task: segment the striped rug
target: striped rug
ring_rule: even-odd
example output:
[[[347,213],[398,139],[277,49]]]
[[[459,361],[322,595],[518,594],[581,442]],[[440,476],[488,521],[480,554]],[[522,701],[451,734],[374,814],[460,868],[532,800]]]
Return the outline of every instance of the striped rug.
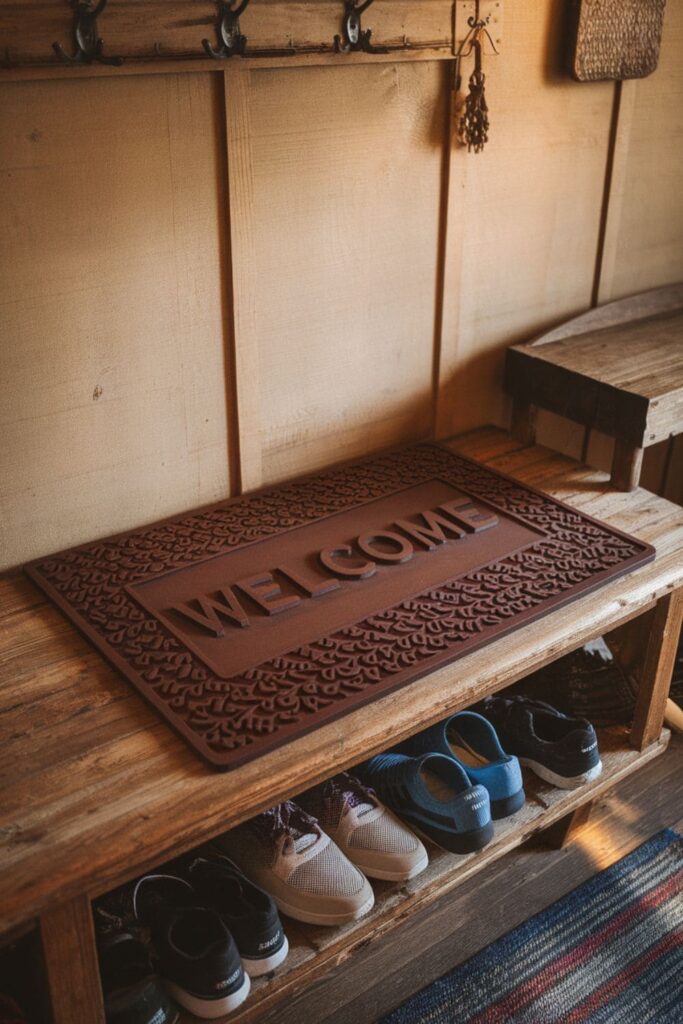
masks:
[[[683,1024],[683,838],[667,829],[624,858],[419,993],[382,1020],[381,1024]]]

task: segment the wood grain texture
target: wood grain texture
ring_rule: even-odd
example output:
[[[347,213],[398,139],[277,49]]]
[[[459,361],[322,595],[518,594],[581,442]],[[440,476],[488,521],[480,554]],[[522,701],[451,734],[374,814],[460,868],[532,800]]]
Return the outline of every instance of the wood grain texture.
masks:
[[[217,46],[216,28],[217,6],[213,0],[120,0],[110,4],[98,21],[98,28],[105,41],[105,54],[118,54],[128,59],[165,61],[187,56],[204,57],[203,38]],[[261,0],[251,5],[240,20],[240,29],[247,37],[250,50],[281,48],[291,45],[302,48],[326,46],[331,52],[335,34],[341,31],[344,5],[326,0]],[[66,0],[25,0],[19,5],[13,0],[0,0],[0,39],[12,62],[34,61],[51,65],[50,73],[58,75],[61,69],[52,48],[53,40],[61,41],[68,52],[72,52],[72,13]],[[398,45],[407,37],[414,46],[438,44],[452,51],[452,0],[383,0],[364,20],[364,26],[373,29],[373,42]],[[89,76],[96,66],[77,69],[82,77]],[[108,74],[125,72],[128,66],[106,70]],[[332,58],[342,62],[347,58],[330,53]]]
[[[683,41],[683,6],[679,3],[668,3],[665,10],[661,52],[657,71],[646,79],[623,82],[620,117],[618,126],[599,295],[600,303],[683,280],[683,206],[671,200],[680,194],[681,156],[683,149],[683,63],[680,58]]]
[[[231,773],[218,775],[206,768],[47,602],[19,576],[5,578],[0,592],[7,608],[0,620],[0,709],[4,740],[0,748],[0,902],[2,931],[84,891],[93,896],[215,835],[239,821],[363,759],[534,670],[651,608],[656,599],[683,585],[683,510],[640,490],[631,496],[608,490],[605,476],[538,447],[522,449],[507,435],[492,428],[462,437],[454,447],[656,545],[656,561],[559,611],[399,691]]]
[[[475,876],[496,860],[515,849],[531,836],[577,815],[585,820],[585,800],[599,796],[634,771],[640,770],[655,747],[639,756],[628,750],[627,732],[623,729],[600,734],[599,739],[604,766],[602,778],[577,790],[560,790],[536,780],[530,772],[525,775],[526,804],[517,814],[497,822],[493,841],[478,853],[461,856],[449,854],[429,843],[430,864],[416,879],[403,884],[375,883],[375,905],[369,914],[358,921],[336,929],[300,926],[299,930],[308,942],[308,954],[299,956],[291,965],[288,960],[273,978],[254,981],[248,1003],[230,1018],[240,1024],[251,1024],[274,1012],[276,1007],[285,1007],[300,994],[316,984],[327,971],[338,967],[371,944],[375,946],[384,941],[391,932],[439,901],[443,896],[466,884],[473,885]],[[670,735],[664,732],[658,753],[663,753]]]
[[[3,339],[0,354],[2,387],[0,467],[0,566],[6,566],[214,500],[228,493],[226,374],[220,263],[222,213],[216,119],[219,99],[211,78],[191,76],[92,82],[86,91],[75,82],[0,84],[0,178],[4,195],[0,207],[0,317]]]
[[[524,402],[531,402],[637,447],[647,447],[683,431],[683,311],[679,309],[595,330],[549,342],[543,340],[512,347],[506,352],[505,385],[507,392]]]
[[[487,422],[507,422],[507,408],[500,386],[505,346],[526,338],[572,314],[585,310],[590,303],[599,231],[612,104],[612,86],[603,82],[584,89],[569,81],[562,67],[563,27],[562,5],[552,0],[530,4],[506,4],[502,56],[484,57],[487,98],[490,110],[490,139],[483,153],[474,155],[459,147],[452,155],[450,185],[448,254],[437,429],[440,437]]]
[[[256,293],[266,297],[256,312],[261,400],[264,481],[269,483],[408,439],[426,436],[431,426],[433,352],[436,326],[437,252],[444,124],[444,75],[440,65],[416,65],[259,72],[252,77],[251,110],[254,177],[253,218]]]
[[[40,929],[46,973],[51,1003],[53,1024],[105,1024],[104,1008],[100,982],[92,912],[90,901],[82,895],[67,903],[56,906],[41,916]]]
[[[641,750],[656,740],[662,726],[683,619],[683,590],[679,589],[663,597],[658,601],[652,620],[643,659],[631,737],[632,744]]]

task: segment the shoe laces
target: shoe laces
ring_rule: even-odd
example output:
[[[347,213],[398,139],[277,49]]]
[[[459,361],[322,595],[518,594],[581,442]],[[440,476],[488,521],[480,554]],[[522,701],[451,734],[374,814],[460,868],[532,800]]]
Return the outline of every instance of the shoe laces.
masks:
[[[252,819],[251,826],[257,834],[268,842],[272,842],[283,836],[296,840],[318,832],[317,820],[292,801],[287,801],[274,807]]]
[[[323,797],[325,801],[331,802],[338,797],[344,800],[347,808],[359,808],[369,810],[378,804],[374,790],[364,785],[354,776],[348,773],[342,773],[323,784]]]

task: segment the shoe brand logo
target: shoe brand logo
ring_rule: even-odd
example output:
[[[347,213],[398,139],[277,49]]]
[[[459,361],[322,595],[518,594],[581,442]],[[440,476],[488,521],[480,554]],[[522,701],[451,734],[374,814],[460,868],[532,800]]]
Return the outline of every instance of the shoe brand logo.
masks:
[[[277,658],[298,645],[314,643],[320,636],[408,597],[430,585],[439,585],[490,560],[490,556],[502,557],[538,541],[539,533],[436,478],[353,508],[175,572],[167,573],[129,589],[129,593],[222,678],[234,676],[269,658]]]
[[[241,965],[226,979],[221,980],[215,985],[216,990],[222,990],[233,984],[241,976],[242,970]]]
[[[279,932],[268,940],[263,942],[259,943],[258,950],[265,950],[273,946],[279,941],[281,937],[281,933]]]

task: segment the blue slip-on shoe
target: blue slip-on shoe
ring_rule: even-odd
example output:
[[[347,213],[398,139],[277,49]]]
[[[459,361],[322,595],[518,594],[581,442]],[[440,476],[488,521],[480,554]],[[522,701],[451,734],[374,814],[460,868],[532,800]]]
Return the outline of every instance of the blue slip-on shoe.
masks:
[[[413,758],[400,753],[388,752],[376,756],[357,769],[366,784],[370,785],[382,801],[410,824],[416,830],[446,850],[461,854],[473,852],[485,846],[494,837],[488,792],[481,786],[471,784],[466,774],[455,760],[438,753],[429,753]]]
[[[397,747],[399,751],[412,756],[430,752],[437,752],[455,760],[465,772],[473,785],[483,786],[489,793],[492,819],[496,820],[511,815],[521,808],[525,801],[521,768],[518,758],[504,751],[493,725],[481,715],[471,711],[462,711],[410,738]]]

